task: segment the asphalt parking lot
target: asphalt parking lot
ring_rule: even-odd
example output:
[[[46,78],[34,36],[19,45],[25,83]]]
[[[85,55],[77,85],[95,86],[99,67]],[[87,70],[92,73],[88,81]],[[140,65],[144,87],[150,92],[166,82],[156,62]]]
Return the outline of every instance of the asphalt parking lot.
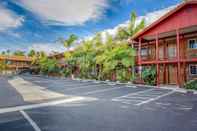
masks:
[[[31,86],[43,91],[50,91],[65,95],[65,97],[56,99],[45,100],[33,103],[26,102],[19,92],[13,88],[9,83],[9,78],[0,78],[0,131],[197,131],[197,95],[178,92],[170,89],[152,88],[143,86],[117,84],[93,81],[78,80],[74,80],[33,76],[19,76],[25,81],[29,82]]]

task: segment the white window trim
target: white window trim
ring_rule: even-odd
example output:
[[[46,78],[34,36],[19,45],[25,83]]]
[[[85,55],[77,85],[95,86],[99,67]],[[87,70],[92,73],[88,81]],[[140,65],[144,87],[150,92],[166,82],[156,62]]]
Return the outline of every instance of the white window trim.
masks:
[[[192,76],[197,76],[197,74],[191,74],[191,66],[196,66],[197,69],[197,64],[189,64],[189,75]]]
[[[194,48],[190,48],[190,42],[191,40],[195,40],[197,43],[197,39],[193,38],[192,39],[188,39],[187,43],[188,47],[187,45],[188,49],[192,49]]]

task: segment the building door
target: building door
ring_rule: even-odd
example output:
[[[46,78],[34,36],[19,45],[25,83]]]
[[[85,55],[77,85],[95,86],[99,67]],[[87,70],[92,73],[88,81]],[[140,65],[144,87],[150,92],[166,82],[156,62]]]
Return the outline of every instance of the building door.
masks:
[[[168,84],[176,84],[177,78],[177,67],[173,64],[171,65],[169,65],[168,68]]]
[[[165,70],[164,72],[164,66],[162,65],[160,65],[159,71],[160,70],[159,74],[160,78],[159,76],[160,82],[160,84],[165,84],[164,79],[165,76],[164,75]]]

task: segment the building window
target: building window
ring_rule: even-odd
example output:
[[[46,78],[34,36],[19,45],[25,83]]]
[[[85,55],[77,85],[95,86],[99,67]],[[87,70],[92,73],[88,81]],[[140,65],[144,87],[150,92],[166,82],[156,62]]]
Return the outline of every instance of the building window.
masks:
[[[190,65],[189,68],[190,75],[197,75],[197,63],[196,65],[194,64],[195,65]]]
[[[173,58],[176,57],[176,47],[174,46],[170,46],[168,49],[168,54],[169,58]]]
[[[164,49],[165,48],[161,47],[159,49],[159,58],[162,59],[164,58]]]
[[[11,65],[12,63],[12,61],[8,60],[7,59],[5,63],[8,65]]]
[[[142,48],[141,51],[141,56],[148,56],[148,49],[146,48]]]
[[[197,49],[197,39],[192,39],[188,40],[188,47],[191,49]]]

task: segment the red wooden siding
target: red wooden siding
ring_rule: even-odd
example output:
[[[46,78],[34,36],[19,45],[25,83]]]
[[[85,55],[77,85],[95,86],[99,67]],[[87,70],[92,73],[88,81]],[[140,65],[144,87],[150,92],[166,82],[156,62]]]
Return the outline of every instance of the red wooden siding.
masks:
[[[150,30],[145,33],[144,33],[142,37],[144,36],[148,36],[155,35],[157,33],[169,32],[180,28],[183,28],[191,26],[196,25],[197,21],[197,5],[187,5],[176,13],[171,16],[167,19],[166,19],[156,26],[155,26]]]

